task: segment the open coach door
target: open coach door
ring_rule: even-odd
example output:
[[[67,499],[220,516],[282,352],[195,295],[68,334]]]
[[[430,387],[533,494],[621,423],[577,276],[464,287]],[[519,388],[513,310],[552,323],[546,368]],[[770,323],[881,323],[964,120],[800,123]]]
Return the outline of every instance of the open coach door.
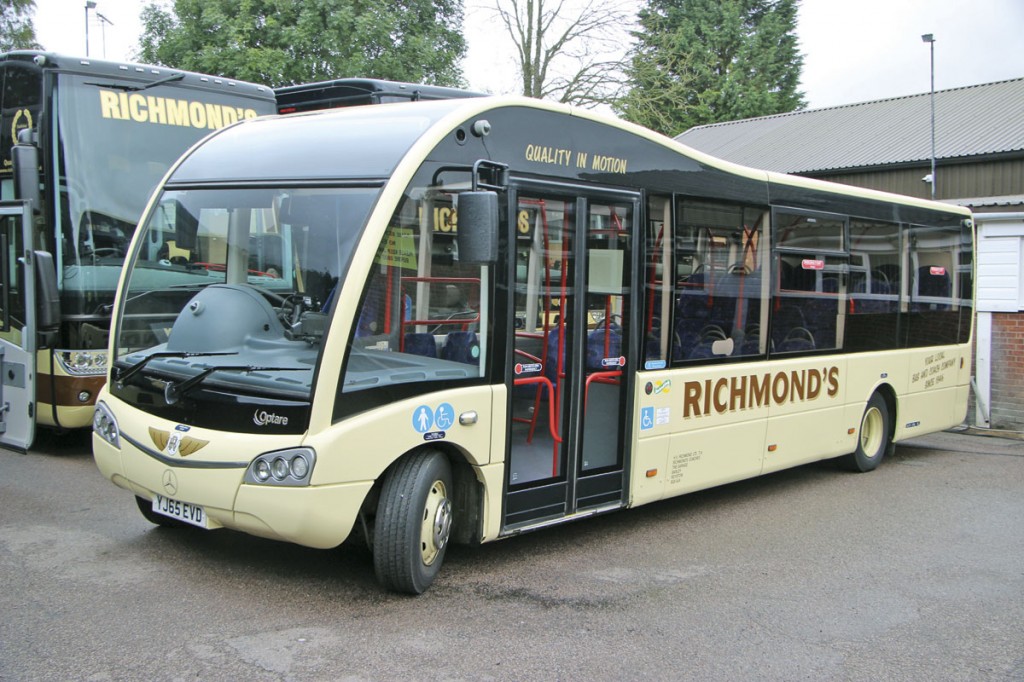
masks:
[[[514,313],[509,343],[513,356],[510,360],[509,450],[503,527],[508,532],[618,508],[627,502],[632,383],[639,351],[636,343],[638,271],[634,264],[635,232],[640,202],[638,193],[607,192],[545,184],[537,187],[518,186],[510,199],[512,234],[508,243],[514,265],[509,301]]]
[[[36,289],[31,285],[35,280],[34,254],[24,246],[31,243],[31,204],[16,202],[0,202],[0,248],[3,254],[0,276],[2,287],[0,294],[0,371],[0,445],[22,451],[27,450],[32,444],[35,428],[35,364],[37,322],[35,312]]]

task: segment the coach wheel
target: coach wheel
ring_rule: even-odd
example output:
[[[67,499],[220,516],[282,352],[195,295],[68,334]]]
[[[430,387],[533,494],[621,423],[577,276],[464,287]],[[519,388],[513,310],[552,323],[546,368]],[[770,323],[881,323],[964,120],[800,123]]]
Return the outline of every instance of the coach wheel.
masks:
[[[885,400],[876,392],[870,399],[863,415],[858,435],[858,442],[856,451],[849,456],[848,462],[853,470],[863,472],[874,470],[881,462],[889,445],[890,437],[890,416]]]
[[[451,467],[446,457],[438,451],[422,451],[402,459],[386,477],[379,501],[374,531],[374,564],[378,581],[388,589],[415,594],[423,593],[433,582],[441,567],[450,537],[453,516],[450,496],[453,490]]]

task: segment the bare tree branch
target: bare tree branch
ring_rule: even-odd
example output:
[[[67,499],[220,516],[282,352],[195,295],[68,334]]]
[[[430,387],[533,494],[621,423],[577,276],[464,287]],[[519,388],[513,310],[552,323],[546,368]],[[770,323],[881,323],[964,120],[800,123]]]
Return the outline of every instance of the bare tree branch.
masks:
[[[635,19],[632,4],[624,0],[494,0],[494,6],[508,35],[515,44],[524,95],[584,106],[595,106],[613,101],[622,90],[624,83],[625,57],[630,41],[629,31]]]

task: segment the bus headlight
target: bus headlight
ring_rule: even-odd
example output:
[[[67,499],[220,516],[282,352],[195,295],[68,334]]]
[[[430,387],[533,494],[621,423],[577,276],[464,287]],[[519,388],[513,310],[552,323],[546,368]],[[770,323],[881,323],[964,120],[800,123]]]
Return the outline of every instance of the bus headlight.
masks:
[[[252,469],[256,479],[261,482],[267,481],[271,475],[270,466],[266,460],[260,459],[253,464]]]
[[[119,449],[119,428],[116,420],[113,414],[103,402],[98,402],[94,411],[93,428],[94,432],[110,444]]]
[[[301,455],[296,454],[291,460],[289,464],[291,475],[298,479],[303,479],[307,477],[309,472],[309,463],[307,459]]]
[[[107,369],[107,350],[55,350],[54,354],[63,370],[69,375],[78,376],[92,376],[105,374]]]
[[[315,451],[310,448],[297,448],[261,454],[251,462],[245,473],[244,482],[248,484],[283,486],[308,486],[316,458]]]

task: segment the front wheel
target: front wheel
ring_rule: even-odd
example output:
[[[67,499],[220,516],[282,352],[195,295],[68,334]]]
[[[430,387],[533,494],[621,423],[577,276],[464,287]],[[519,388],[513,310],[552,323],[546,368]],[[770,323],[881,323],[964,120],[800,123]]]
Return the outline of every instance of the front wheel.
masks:
[[[882,461],[890,444],[891,437],[890,415],[886,401],[876,392],[869,400],[862,418],[858,436],[858,443],[856,451],[847,456],[847,463],[853,471],[866,472],[874,470]]]
[[[374,531],[373,554],[377,580],[387,589],[419,595],[430,587],[441,567],[449,540],[453,516],[451,498],[453,490],[451,467],[446,457],[438,451],[426,450],[405,457],[396,464],[385,480],[378,505]]]

